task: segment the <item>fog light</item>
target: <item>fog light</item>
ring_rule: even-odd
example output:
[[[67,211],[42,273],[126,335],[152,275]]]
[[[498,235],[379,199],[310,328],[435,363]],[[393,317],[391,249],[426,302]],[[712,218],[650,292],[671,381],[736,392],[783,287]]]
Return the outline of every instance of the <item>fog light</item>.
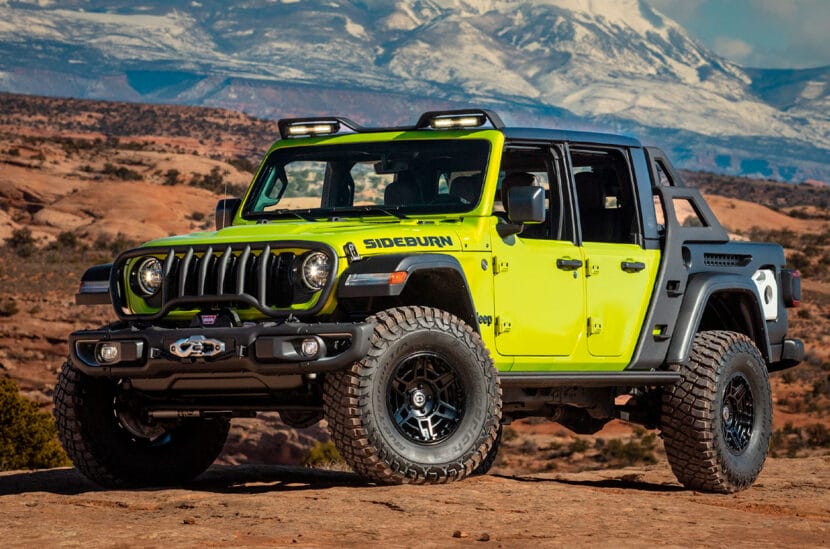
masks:
[[[319,351],[319,344],[317,340],[312,338],[307,338],[302,341],[301,347],[301,351],[304,356],[311,358],[315,357]]]
[[[118,362],[120,358],[120,344],[116,342],[99,343],[96,353],[99,363],[108,364]]]

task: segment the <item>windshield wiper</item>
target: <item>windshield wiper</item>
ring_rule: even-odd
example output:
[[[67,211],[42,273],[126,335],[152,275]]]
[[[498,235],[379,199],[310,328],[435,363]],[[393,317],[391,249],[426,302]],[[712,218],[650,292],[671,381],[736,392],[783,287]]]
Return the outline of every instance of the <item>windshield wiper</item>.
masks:
[[[307,221],[318,221],[315,217],[311,216],[310,212],[302,213],[298,211],[289,209],[279,209],[277,210],[263,212],[259,215],[267,219],[273,218],[288,217],[292,216]]]
[[[356,207],[351,209],[362,214],[375,214],[386,215],[399,218],[397,219],[409,219],[407,216],[396,209],[388,209],[377,206],[364,206],[360,207]]]

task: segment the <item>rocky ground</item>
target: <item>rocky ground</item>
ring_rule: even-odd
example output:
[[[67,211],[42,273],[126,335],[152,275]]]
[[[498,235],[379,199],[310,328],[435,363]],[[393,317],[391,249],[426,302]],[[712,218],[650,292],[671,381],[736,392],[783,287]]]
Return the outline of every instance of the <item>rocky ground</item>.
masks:
[[[676,484],[665,462],[653,466],[575,473],[488,475],[445,486],[366,486],[350,473],[271,466],[217,466],[187,488],[132,491],[99,491],[72,469],[0,473],[0,537],[6,547],[60,546],[157,547],[186,546],[217,547],[421,547],[483,546],[506,547],[584,546],[640,547],[644,546],[801,547],[827,547],[830,542],[830,458],[771,459],[754,487],[734,495],[711,495],[685,490]]]

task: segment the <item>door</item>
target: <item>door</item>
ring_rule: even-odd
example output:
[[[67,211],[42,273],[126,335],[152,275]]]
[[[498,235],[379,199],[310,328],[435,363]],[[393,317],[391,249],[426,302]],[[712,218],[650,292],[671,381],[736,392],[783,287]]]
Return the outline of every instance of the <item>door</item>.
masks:
[[[570,151],[576,191],[585,265],[586,286],[587,342],[588,352],[595,357],[621,357],[626,360],[633,353],[648,307],[659,264],[659,250],[646,250],[643,245],[639,208],[626,150],[614,148],[585,148],[574,146]]]
[[[585,314],[583,261],[580,248],[573,242],[573,217],[565,199],[567,195],[560,182],[565,171],[562,153],[550,147],[507,147],[502,159],[499,189],[516,184],[529,184],[541,186],[546,189],[546,221],[539,225],[527,225],[521,234],[504,238],[493,233],[496,349],[503,356],[572,356],[585,333]],[[497,196],[495,215],[507,217],[500,190]]]

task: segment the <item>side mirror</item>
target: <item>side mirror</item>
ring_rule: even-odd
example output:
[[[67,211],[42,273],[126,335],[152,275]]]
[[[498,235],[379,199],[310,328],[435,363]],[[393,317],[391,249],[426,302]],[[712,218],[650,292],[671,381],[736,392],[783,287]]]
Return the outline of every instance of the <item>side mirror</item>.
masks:
[[[545,192],[544,188],[537,186],[521,186],[510,189],[508,198],[509,208],[508,216],[511,222],[520,224],[527,223],[539,223],[544,222],[546,217],[545,204]]]
[[[545,198],[545,189],[538,186],[521,186],[509,189],[508,200],[509,207],[508,212],[510,223],[496,225],[497,231],[502,238],[521,233],[525,223],[539,223],[544,222],[546,217]]]
[[[223,199],[218,201],[215,212],[215,222],[216,230],[220,230],[225,227],[231,225],[241,205],[242,200],[239,198],[232,198],[228,199]]]

